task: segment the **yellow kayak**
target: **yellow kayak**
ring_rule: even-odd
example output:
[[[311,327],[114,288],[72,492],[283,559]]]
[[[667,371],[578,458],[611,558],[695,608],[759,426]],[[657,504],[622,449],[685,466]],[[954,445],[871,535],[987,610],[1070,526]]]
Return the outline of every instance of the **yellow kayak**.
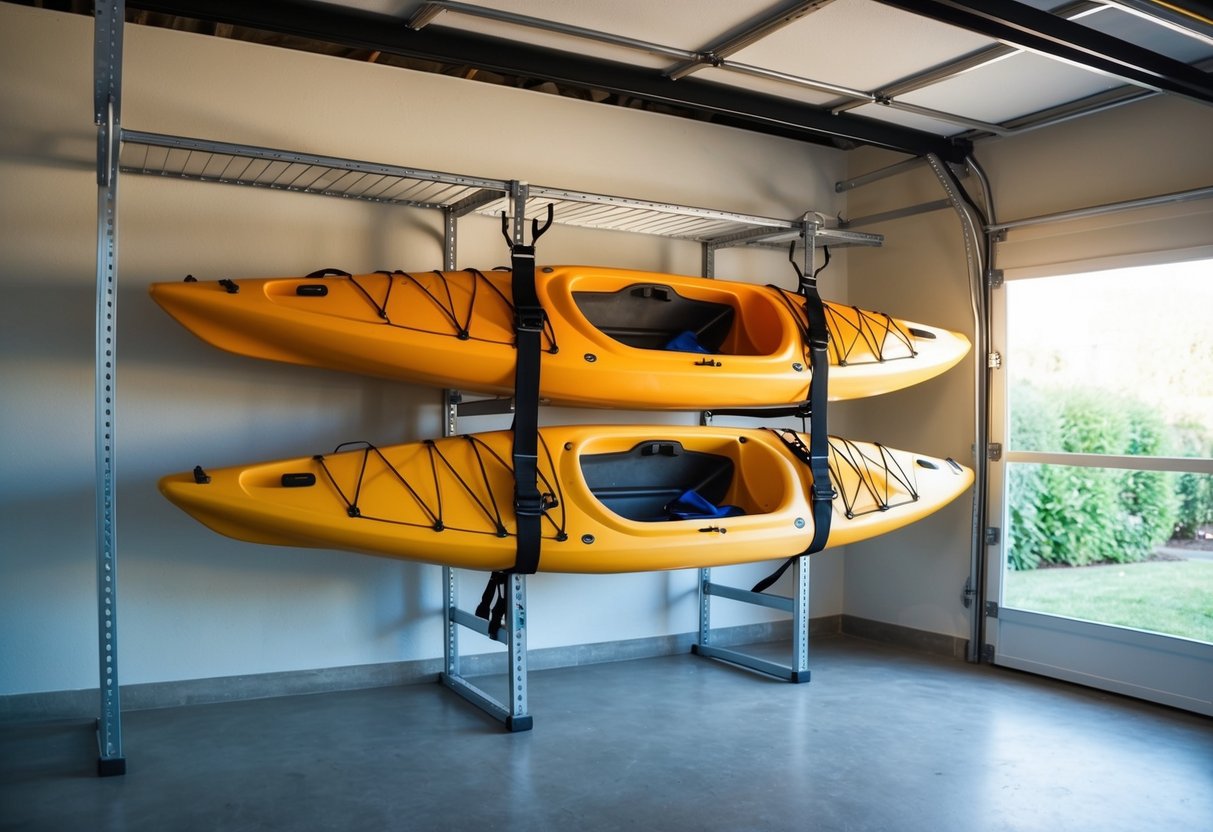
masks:
[[[549,403],[578,406],[676,410],[790,405],[807,400],[811,373],[800,297],[791,292],[761,285],[601,267],[565,266],[537,270],[537,293],[548,317],[541,364],[541,396]],[[501,271],[397,272],[350,275],[329,271],[317,276],[152,284],[151,297],[188,329],[212,345],[241,355],[506,396],[513,392],[515,359],[510,273]],[[965,335],[853,307],[827,302],[826,313],[831,333],[829,395],[835,400],[866,397],[910,386],[938,375],[959,362],[971,347]]]
[[[572,426],[541,429],[537,483],[544,502],[539,572],[610,573],[715,566],[787,557],[804,551],[814,535],[809,471],[791,449],[802,437],[793,431],[681,426]],[[162,478],[159,488],[169,500],[212,529],[229,537],[265,544],[327,548],[483,570],[508,569],[514,562],[516,546],[510,431],[500,431],[380,448],[359,442],[327,454],[223,469],[197,469]],[[932,514],[964,492],[973,481],[973,471],[953,461],[890,449],[878,444],[830,438],[830,470],[836,492],[827,546],[839,546],[881,535]]]

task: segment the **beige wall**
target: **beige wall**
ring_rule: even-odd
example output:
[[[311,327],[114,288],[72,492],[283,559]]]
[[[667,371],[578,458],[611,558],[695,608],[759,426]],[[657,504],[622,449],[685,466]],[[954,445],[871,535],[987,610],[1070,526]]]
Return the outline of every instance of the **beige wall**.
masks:
[[[154,487],[165,472],[314,452],[354,438],[386,443],[439,434],[438,391],[232,357],[205,346],[168,319],[147,298],[146,285],[156,280],[302,273],[320,267],[429,269],[441,264],[441,219],[435,213],[263,190],[125,175],[120,184],[117,444],[120,660],[124,684],[429,658],[441,655],[439,569],[342,553],[253,546],[216,536],[165,502]],[[783,217],[842,209],[831,185],[846,172],[843,152],[711,125],[467,81],[132,25],[127,28],[123,125],[128,127]],[[92,400],[96,205],[91,91],[92,27],[90,19],[0,3],[0,252],[0,382],[4,403],[0,413],[0,694],[96,687]],[[547,647],[689,632],[696,627],[694,574],[687,572],[596,577],[538,575],[529,584],[531,647]],[[555,227],[541,243],[541,259],[698,273],[699,246],[639,236]],[[461,230],[460,265],[491,267],[506,259],[495,221],[471,218]],[[792,278],[780,254],[725,252],[719,258],[717,276],[781,282]],[[841,555],[827,552],[813,565],[813,615],[837,614],[842,608]],[[546,422],[694,418],[548,410]],[[714,622],[722,626],[766,620],[766,612],[721,603]],[[766,572],[762,566],[739,569],[738,584]],[[832,271],[844,290],[845,261]],[[467,638],[469,653],[488,648]]]
[[[968,564],[972,503],[967,495],[928,518],[894,534],[847,548],[844,613],[936,633],[967,635],[967,612],[960,603]],[[853,251],[849,265],[850,299],[854,303],[974,335],[964,246],[957,216],[949,210],[886,222],[861,229],[885,234],[885,245],[877,250]],[[869,438],[972,465],[974,377],[971,358],[944,375],[906,390],[839,406],[835,411],[855,438]],[[925,166],[852,192],[847,215],[858,217],[943,198],[943,193],[930,169]],[[867,172],[904,158],[887,152],[860,150],[851,155],[851,175]]]
[[[1065,124],[1012,137],[979,141],[974,156],[988,173],[999,222],[1210,186],[1213,182],[1213,155],[1208,149],[1213,132],[1213,109],[1181,100],[1157,97]],[[963,637],[968,635],[968,615],[960,599],[969,568],[970,504],[960,501],[937,515],[896,534],[847,549],[844,612],[852,615]],[[972,331],[965,260],[958,216],[949,209],[864,228],[886,234],[882,250],[854,252],[848,268],[852,301],[883,304],[905,316]],[[1005,268],[1010,279],[1046,273],[1068,263],[1119,262],[1138,256],[1154,259],[1213,254],[1213,199],[1010,231],[995,253],[995,267]],[[973,365],[910,390],[840,408],[856,438],[867,434],[971,464]],[[848,204],[849,215],[858,217],[939,199],[945,196],[928,168],[924,167],[853,191]],[[900,159],[895,154],[864,149],[849,156],[849,176],[860,175]],[[969,188],[980,200],[980,192],[969,179]]]

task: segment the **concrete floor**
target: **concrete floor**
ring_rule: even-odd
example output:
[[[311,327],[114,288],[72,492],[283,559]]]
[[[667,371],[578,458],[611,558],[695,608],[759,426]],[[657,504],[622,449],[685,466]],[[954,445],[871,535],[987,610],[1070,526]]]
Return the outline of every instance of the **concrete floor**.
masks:
[[[529,682],[534,731],[512,735],[436,684],[126,713],[123,722],[128,775],[102,779],[93,776],[96,751],[90,725],[80,721],[0,726],[0,830],[631,830],[897,830],[1183,831],[1213,830],[1213,720],[986,666],[974,666],[842,636],[812,642],[812,682],[793,686],[690,655],[534,672]]]

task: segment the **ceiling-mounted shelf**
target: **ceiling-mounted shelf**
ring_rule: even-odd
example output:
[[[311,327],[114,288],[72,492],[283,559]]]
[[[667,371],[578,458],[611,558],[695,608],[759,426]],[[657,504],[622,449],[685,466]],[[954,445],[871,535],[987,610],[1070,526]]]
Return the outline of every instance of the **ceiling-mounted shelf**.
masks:
[[[473,213],[496,216],[510,209],[512,182],[276,149],[136,131],[123,130],[119,161],[122,172],[275,189],[383,203],[448,210],[458,216]],[[563,225],[648,234],[722,246],[737,245],[774,245],[800,236],[805,224],[803,219],[790,220],[533,185],[528,185],[527,213],[541,214],[551,203],[556,222]],[[835,245],[881,245],[881,235],[830,228],[813,221],[815,240]]]
[[[464,176],[260,147],[151,133],[123,130],[119,162],[122,172],[158,175],[192,180],[268,188],[393,204],[432,208],[450,207],[488,191],[505,195],[510,187],[507,181]]]

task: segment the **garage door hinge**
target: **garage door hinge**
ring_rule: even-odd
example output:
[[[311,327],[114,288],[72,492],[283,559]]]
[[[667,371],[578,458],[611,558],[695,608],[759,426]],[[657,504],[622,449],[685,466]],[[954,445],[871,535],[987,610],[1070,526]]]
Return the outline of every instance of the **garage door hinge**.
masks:
[[[1002,458],[1003,447],[1001,443],[992,442],[987,445],[987,459],[991,461],[1000,461]]]
[[[982,661],[989,663],[994,663],[995,659],[995,646],[992,644],[984,644],[981,653]]]
[[[1000,352],[996,351],[992,351],[988,353],[987,362],[988,369],[1001,369],[1002,365],[1002,357]]]
[[[987,527],[985,530],[985,542],[987,546],[995,546],[999,544],[1001,539],[1001,531],[1000,527]]]
[[[962,601],[963,605],[966,609],[972,606],[976,594],[976,590],[973,584],[971,576],[966,578],[962,594]]]
[[[1004,272],[1000,269],[992,269],[987,272],[987,283],[990,288],[995,289],[1002,287],[1004,284]]]
[[[985,613],[988,618],[998,618],[999,608],[998,603],[994,601],[987,601],[985,604]]]

